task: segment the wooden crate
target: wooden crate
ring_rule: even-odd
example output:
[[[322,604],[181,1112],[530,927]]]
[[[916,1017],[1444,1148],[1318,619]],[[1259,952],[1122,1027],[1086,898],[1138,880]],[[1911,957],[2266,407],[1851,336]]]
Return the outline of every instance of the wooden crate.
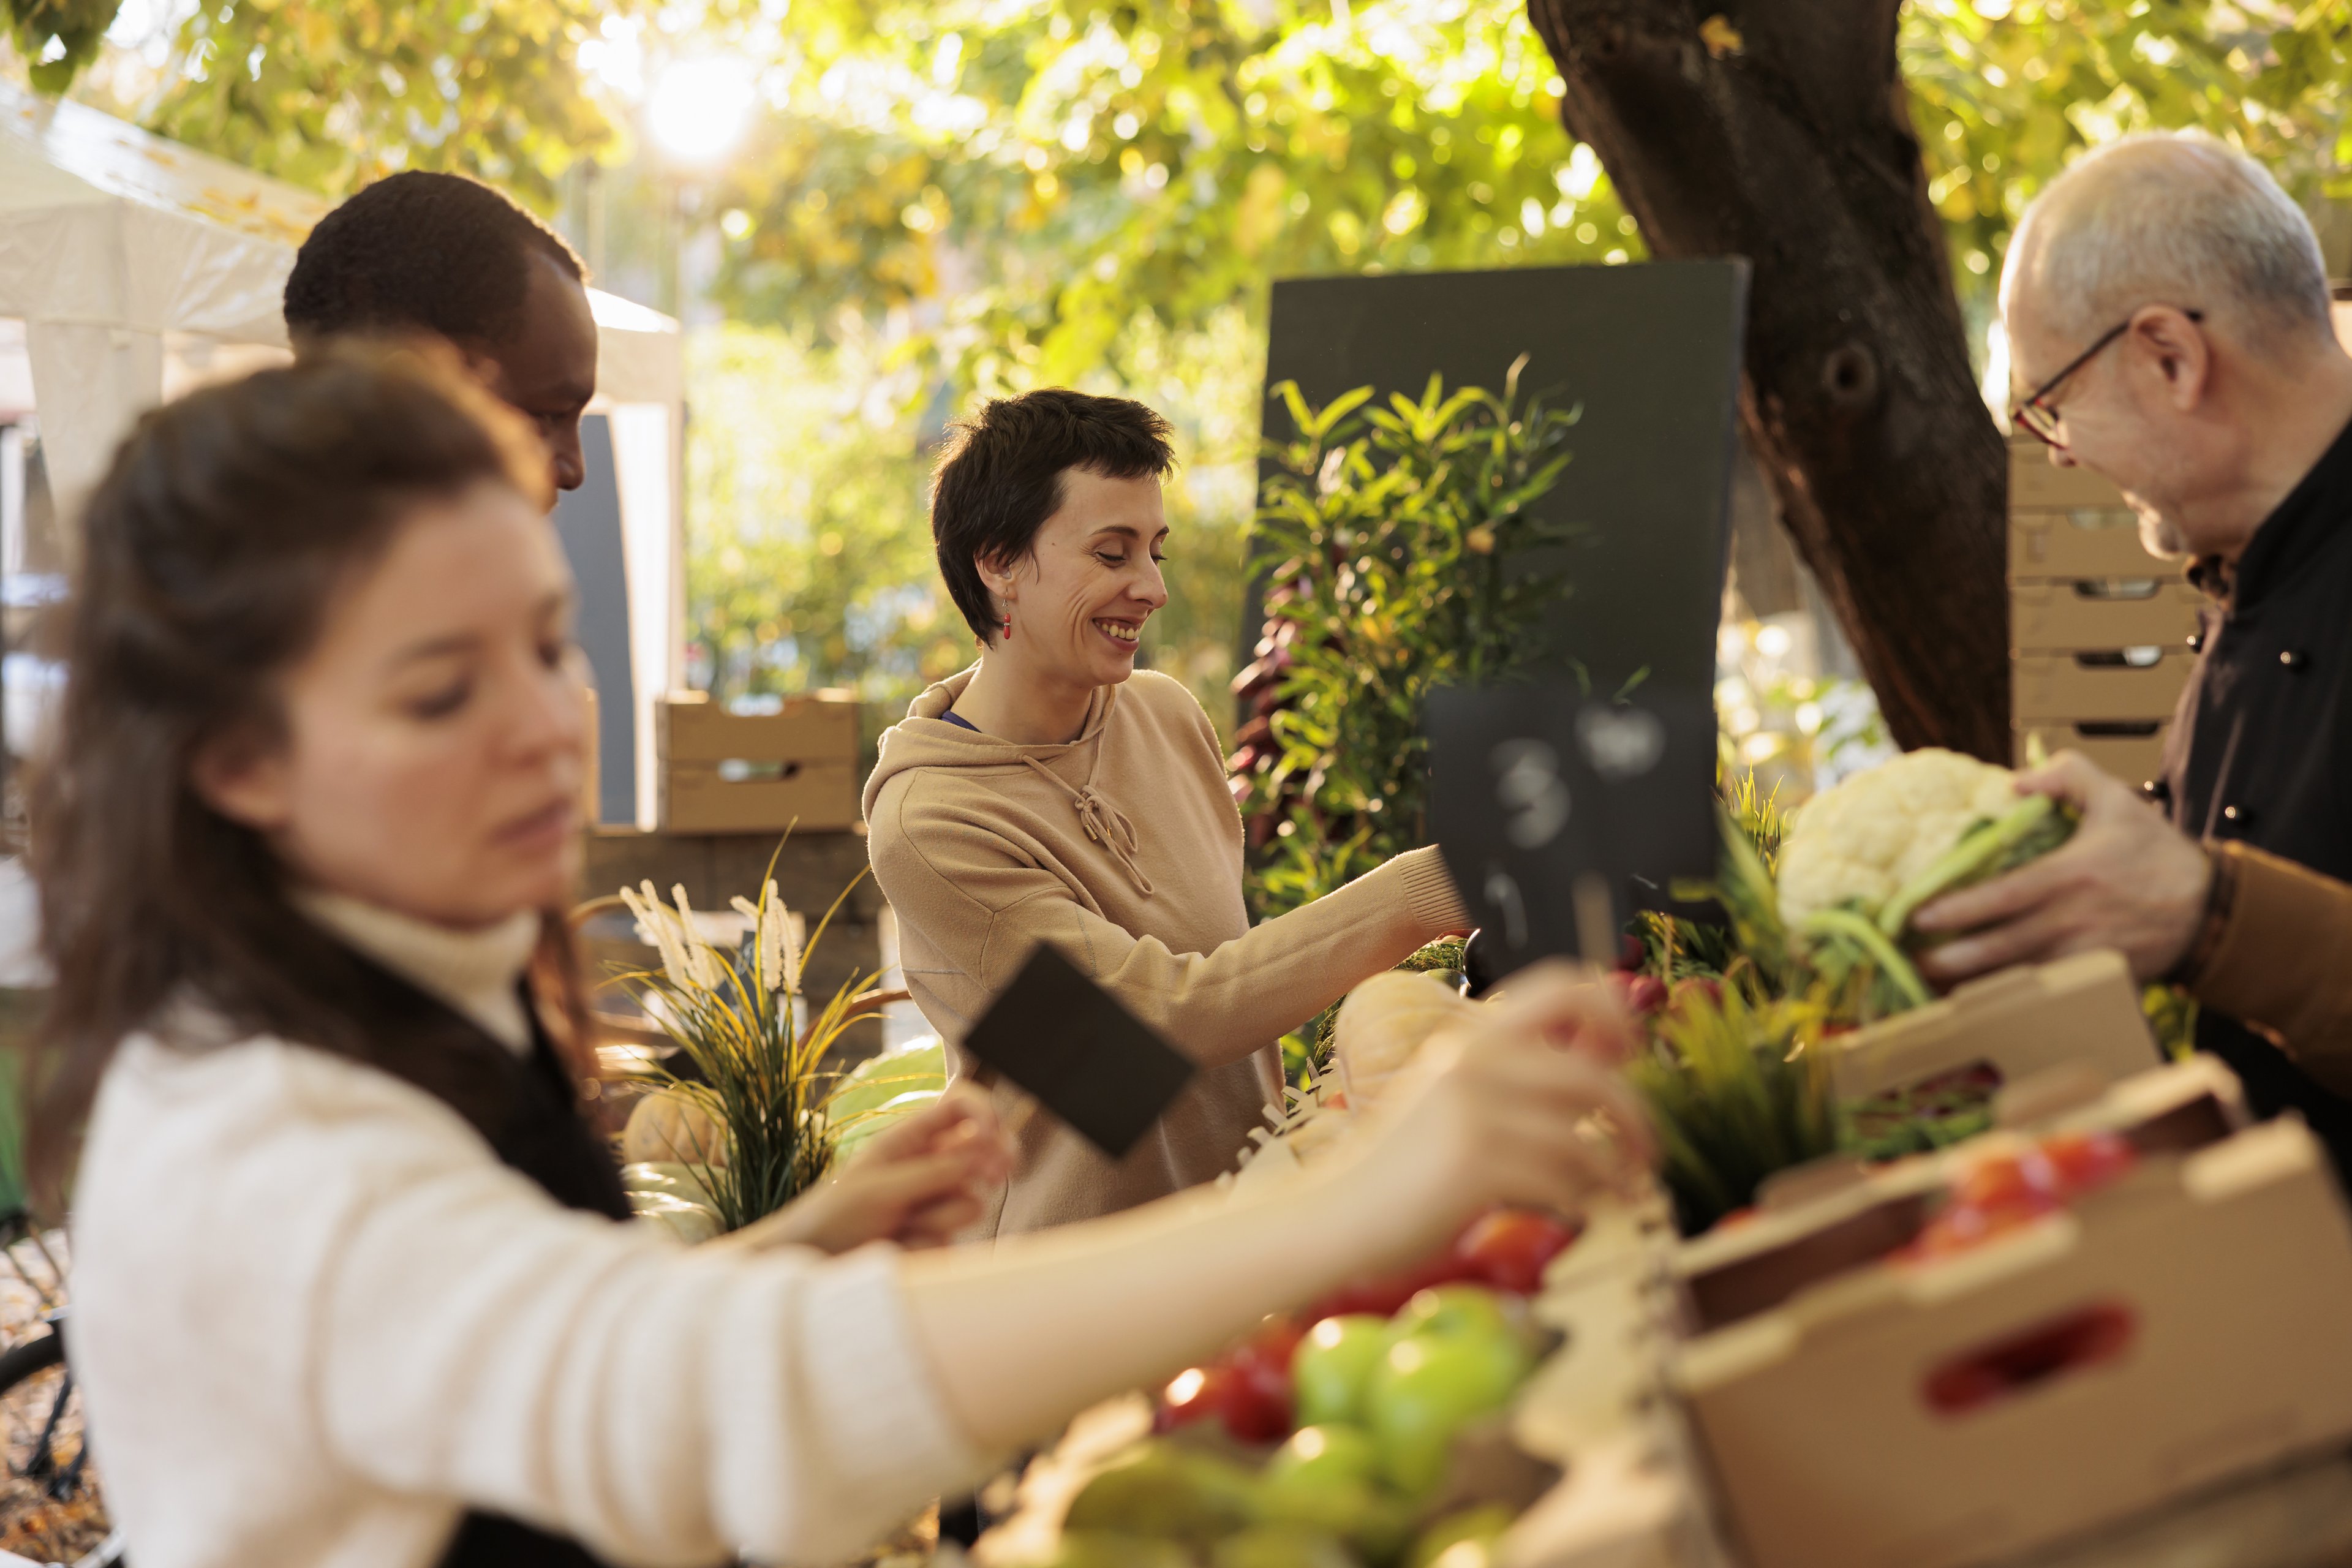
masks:
[[[662,826],[670,832],[735,832],[847,829],[859,822],[859,704],[813,698],[793,699],[775,715],[737,715],[709,703],[674,698],[657,705]]]
[[[2137,647],[2184,647],[2197,630],[2201,595],[2190,584],[2176,579],[2142,577],[2014,583],[2011,591],[2011,640],[2013,650],[2027,652],[2108,651]]]
[[[2077,507],[2012,510],[2009,520],[2009,574],[2011,581],[2178,578],[2181,566],[2149,553],[2141,543],[2137,515],[2118,503],[2111,505],[2088,504]]]
[[[2110,662],[2122,657],[2115,653],[2021,653],[2012,657],[2014,722],[2163,720],[2170,716],[2195,662],[2195,655],[2181,647],[2161,653],[2148,663]]]
[[[2096,766],[2126,783],[2139,788],[2160,776],[2168,721],[2130,721],[2075,723],[2051,721],[2016,726],[2014,763],[2021,768],[2028,765],[2030,740],[2038,739],[2045,755],[2053,756],[2063,751],[2077,751]]]

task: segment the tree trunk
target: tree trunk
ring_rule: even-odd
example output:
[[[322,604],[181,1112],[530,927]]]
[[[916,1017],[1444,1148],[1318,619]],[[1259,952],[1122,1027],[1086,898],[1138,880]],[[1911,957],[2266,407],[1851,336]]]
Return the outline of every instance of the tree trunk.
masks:
[[[1744,255],[1753,265],[1741,415],[1796,544],[1837,613],[1900,745],[1937,744],[2006,763],[2011,752],[2005,559],[2006,449],[1972,380],[1963,326],[1895,53],[1899,0],[1530,0],[1530,15],[1566,81],[1563,119],[1570,133],[1592,146],[1654,254],[1665,258]]]

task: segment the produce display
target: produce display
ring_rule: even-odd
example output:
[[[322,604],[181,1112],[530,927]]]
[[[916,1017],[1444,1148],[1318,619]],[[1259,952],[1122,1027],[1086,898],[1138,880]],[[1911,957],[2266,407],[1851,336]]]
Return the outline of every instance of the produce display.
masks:
[[[1934,748],[1913,752],[1845,780],[1785,816],[1745,783],[1723,803],[1723,868],[1715,885],[1683,890],[1713,898],[1726,914],[1720,926],[1654,914],[1642,916],[1618,979],[1628,1004],[1646,1023],[1652,1048],[1632,1069],[1659,1123],[1666,1181],[1686,1235],[1749,1205],[1763,1180],[1779,1171],[1839,1152],[1881,1160],[1941,1147],[1987,1128],[2000,1077],[1970,1068],[1864,1100],[1841,1101],[1820,1058],[1825,1044],[1849,1031],[1933,1001],[1912,959],[1923,943],[1910,918],[1933,898],[2012,869],[2064,843],[2074,820],[2044,796],[2019,797],[2011,771]]]
[[[1534,1372],[1546,1342],[1525,1306],[1550,1262],[1573,1243],[1575,1231],[1551,1215],[1498,1209],[1472,1223],[1444,1253],[1405,1275],[1358,1283],[1297,1314],[1275,1317],[1220,1358],[1178,1373],[1153,1401],[1152,1435],[1109,1458],[1070,1500],[1049,1563],[1055,1568],[1159,1563],[1173,1568],[1472,1568],[1528,1500],[1528,1478],[1548,1482],[1550,1471],[1520,1455],[1516,1465],[1485,1462],[1502,1437],[1499,1420]]]

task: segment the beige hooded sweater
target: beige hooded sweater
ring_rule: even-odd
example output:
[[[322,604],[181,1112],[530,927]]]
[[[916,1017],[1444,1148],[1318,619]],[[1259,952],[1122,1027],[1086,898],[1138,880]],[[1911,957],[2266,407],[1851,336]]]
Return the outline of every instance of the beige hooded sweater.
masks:
[[[1312,904],[1252,929],[1243,898],[1243,830],[1212,724],[1182,684],[1150,670],[1097,692],[1078,740],[1061,745],[1015,745],[941,720],[972,677],[970,669],[928,689],[884,737],[864,798],[876,880],[898,914],[906,981],[922,1012],[948,1043],[951,1077],[974,1073],[957,1043],[1040,942],[1050,943],[1202,1066],[1201,1075],[1125,1160],[1114,1163],[1049,1116],[1025,1123],[1015,1173],[982,1228],[989,1236],[1035,1230],[1136,1205],[1233,1170],[1251,1131],[1280,1099],[1279,1036],[1432,939],[1468,927],[1467,912],[1434,849],[1413,851]]]

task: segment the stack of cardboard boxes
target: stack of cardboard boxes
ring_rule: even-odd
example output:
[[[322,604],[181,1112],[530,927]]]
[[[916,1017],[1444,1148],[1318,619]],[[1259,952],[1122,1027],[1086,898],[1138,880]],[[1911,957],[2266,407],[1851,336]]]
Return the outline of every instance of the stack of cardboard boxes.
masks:
[[[2009,545],[2016,760],[2022,763],[2034,739],[2049,752],[2075,748],[2109,772],[2137,785],[2157,776],[2166,728],[2195,658],[2199,594],[2183,579],[2180,564],[2151,555],[2141,544],[2137,518],[2112,483],[2085,468],[2055,467],[2041,443],[2022,431],[2011,438]]]

